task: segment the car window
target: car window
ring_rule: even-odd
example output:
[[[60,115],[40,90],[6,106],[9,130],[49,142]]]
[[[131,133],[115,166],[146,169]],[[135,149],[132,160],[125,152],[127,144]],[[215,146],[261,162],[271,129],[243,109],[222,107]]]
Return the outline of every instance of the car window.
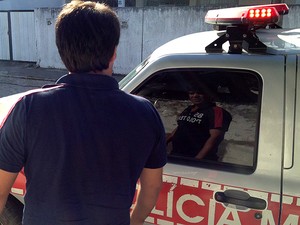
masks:
[[[133,93],[145,97],[151,101],[159,113],[164,124],[166,133],[167,140],[171,137],[171,141],[168,141],[167,145],[169,161],[176,162],[182,164],[203,166],[211,164],[225,166],[230,170],[237,167],[243,167],[247,172],[255,170],[257,150],[257,134],[259,123],[260,100],[261,96],[262,84],[260,77],[252,71],[212,69],[171,69],[158,72],[154,74],[138,88]],[[214,135],[219,135],[205,157],[198,159],[199,151],[203,150],[208,139]],[[205,104],[200,102],[203,97]]]

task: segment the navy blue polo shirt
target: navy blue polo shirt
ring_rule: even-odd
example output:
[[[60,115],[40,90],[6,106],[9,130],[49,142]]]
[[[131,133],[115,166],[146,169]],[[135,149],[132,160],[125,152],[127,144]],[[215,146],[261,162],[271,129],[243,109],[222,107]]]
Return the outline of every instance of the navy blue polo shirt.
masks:
[[[112,224],[129,224],[129,211],[135,191],[136,183],[143,168],[159,168],[164,166],[166,162],[165,133],[160,117],[150,102],[143,98],[125,93],[118,88],[118,84],[114,78],[105,75],[85,74],[71,74],[58,79],[57,86],[40,90],[34,93],[27,94],[18,101],[7,117],[0,131],[0,169],[12,172],[18,172],[24,167],[25,174],[27,179],[24,216],[23,220],[25,225],[49,225],[70,224],[75,225]]]

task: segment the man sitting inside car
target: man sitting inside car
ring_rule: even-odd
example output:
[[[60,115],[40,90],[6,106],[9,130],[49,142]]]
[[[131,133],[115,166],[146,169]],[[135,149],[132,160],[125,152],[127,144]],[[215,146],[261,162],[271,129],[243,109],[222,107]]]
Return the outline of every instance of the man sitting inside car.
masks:
[[[231,114],[211,101],[209,96],[204,88],[195,87],[197,88],[190,88],[188,92],[189,98],[193,105],[188,106],[179,116],[177,120],[178,125],[172,133],[167,138],[167,144],[172,141],[173,148],[170,154],[176,156],[191,157],[197,159],[218,160],[217,154],[219,145],[224,138],[225,133],[228,129],[232,118]]]

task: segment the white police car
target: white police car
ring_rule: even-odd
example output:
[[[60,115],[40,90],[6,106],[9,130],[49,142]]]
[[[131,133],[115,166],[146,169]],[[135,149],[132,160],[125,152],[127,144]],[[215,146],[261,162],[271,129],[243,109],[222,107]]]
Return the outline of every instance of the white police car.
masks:
[[[205,88],[217,104],[228,111],[232,116],[230,127],[218,149],[219,160],[198,160],[188,157],[169,156],[169,161],[164,170],[164,185],[156,206],[146,222],[152,224],[240,225],[293,225],[300,224],[300,131],[300,29],[282,29],[279,24],[289,9],[285,3],[215,10],[208,11],[205,22],[212,23],[217,30],[188,35],[174,40],[157,49],[119,83],[121,89],[127,92],[142,96],[152,101],[160,114],[165,126],[167,135],[177,126],[177,116],[190,104],[186,94],[186,86],[198,84]],[[14,186],[8,204],[15,203],[9,212],[13,213],[19,207],[16,198],[22,201],[25,190],[24,176],[20,174]],[[1,100],[0,104],[4,105],[8,97]],[[167,147],[172,152],[172,146]]]

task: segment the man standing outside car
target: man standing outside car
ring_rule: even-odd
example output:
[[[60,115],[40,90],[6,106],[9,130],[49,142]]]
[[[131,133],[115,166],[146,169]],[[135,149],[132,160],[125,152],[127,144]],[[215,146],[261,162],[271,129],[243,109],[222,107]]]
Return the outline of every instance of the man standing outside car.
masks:
[[[141,225],[156,203],[162,183],[162,168],[166,162],[165,137],[164,129],[158,114],[150,102],[140,97],[130,95],[119,90],[116,80],[111,77],[120,35],[120,26],[117,16],[107,5],[93,2],[73,1],[63,7],[56,21],[56,42],[61,58],[70,73],[57,80],[56,85],[25,94],[15,105],[1,125],[0,134],[0,212],[4,208],[7,197],[19,171],[23,168],[27,179],[23,225],[103,225],[107,224],[120,225]],[[140,186],[135,207],[130,215],[130,209],[136,188],[136,182],[140,178]]]

